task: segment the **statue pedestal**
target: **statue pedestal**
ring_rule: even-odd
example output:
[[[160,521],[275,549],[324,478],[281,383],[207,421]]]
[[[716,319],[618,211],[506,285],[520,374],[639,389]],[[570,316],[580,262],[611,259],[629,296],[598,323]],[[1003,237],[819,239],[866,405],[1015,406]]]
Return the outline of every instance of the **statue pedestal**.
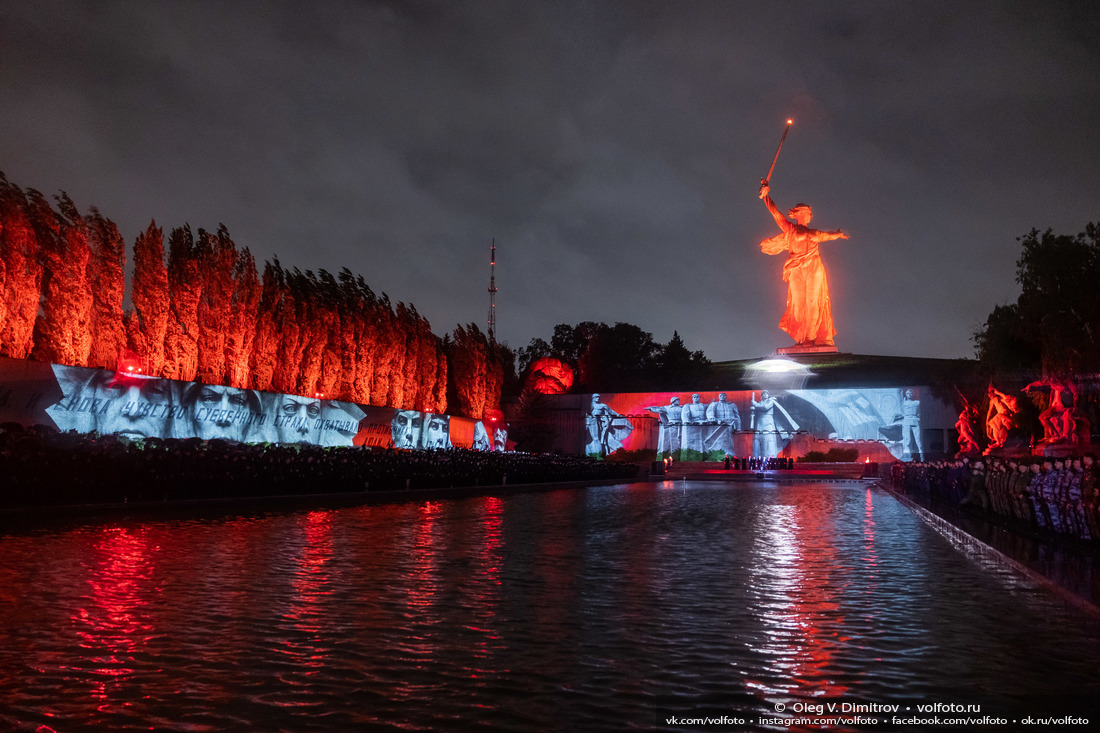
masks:
[[[1067,443],[1060,443],[1046,444],[1040,443],[1033,448],[1031,452],[1033,456],[1039,456],[1051,458],[1064,458],[1081,455],[1085,452],[1091,451],[1095,446]]]
[[[795,345],[790,347],[778,348],[776,354],[781,355],[818,354],[823,353],[839,353],[838,348],[834,345]]]

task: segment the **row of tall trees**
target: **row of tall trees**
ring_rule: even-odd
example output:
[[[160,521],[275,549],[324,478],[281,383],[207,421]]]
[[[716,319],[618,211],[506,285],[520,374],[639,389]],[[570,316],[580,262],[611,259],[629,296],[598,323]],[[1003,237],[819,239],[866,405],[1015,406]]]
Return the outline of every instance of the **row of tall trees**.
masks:
[[[701,386],[708,376],[710,363],[702,351],[689,351],[677,331],[666,345],[654,341],[652,334],[633,324],[619,323],[610,326],[605,323],[585,321],[573,326],[562,324],[556,325],[550,343],[537,337],[517,353],[522,372],[541,357],[556,357],[575,369],[574,391],[640,391],[689,388]]]
[[[511,352],[507,347],[489,340],[474,323],[469,323],[465,327],[459,326],[444,341],[452,373],[450,400],[461,414],[482,417],[496,413],[500,408],[500,399],[506,377],[514,372]]]
[[[163,230],[152,223],[134,241],[129,308],[124,308],[126,288],[126,244],[115,225],[93,208],[83,217],[66,194],[57,195],[55,207],[38,191],[20,189],[0,173],[0,355],[78,366],[117,368],[122,358],[138,361],[145,373],[173,379],[306,395],[431,412],[446,412],[450,392],[460,413],[477,419],[498,408],[507,350],[493,343],[473,325],[455,327],[453,334],[438,338],[413,306],[376,294],[363,279],[345,268],[337,275],[283,267],[278,260],[264,263],[262,279],[249,248],[238,248],[223,225],[214,232],[182,226],[169,231],[166,248]]]

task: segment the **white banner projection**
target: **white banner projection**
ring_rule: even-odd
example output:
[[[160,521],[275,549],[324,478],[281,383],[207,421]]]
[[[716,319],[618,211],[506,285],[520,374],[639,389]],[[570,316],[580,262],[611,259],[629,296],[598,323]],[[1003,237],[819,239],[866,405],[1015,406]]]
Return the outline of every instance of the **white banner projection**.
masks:
[[[4,359],[0,361],[0,421],[48,425],[64,431],[118,436],[132,441],[146,438],[213,439],[252,443],[306,444],[326,447],[355,445],[408,448],[439,448],[462,447],[483,450],[505,450],[507,434],[504,424],[345,402],[170,380],[140,374]]]
[[[925,453],[921,441],[920,387],[884,388],[763,391],[736,391],[685,393],[639,393],[593,394],[586,413],[586,454],[603,458],[620,449],[629,451],[654,450],[658,458],[670,457],[684,461],[721,460],[726,456],[778,456],[797,437],[839,443],[878,443],[896,459],[910,460]],[[641,429],[644,422],[656,419],[660,425],[656,431]]]

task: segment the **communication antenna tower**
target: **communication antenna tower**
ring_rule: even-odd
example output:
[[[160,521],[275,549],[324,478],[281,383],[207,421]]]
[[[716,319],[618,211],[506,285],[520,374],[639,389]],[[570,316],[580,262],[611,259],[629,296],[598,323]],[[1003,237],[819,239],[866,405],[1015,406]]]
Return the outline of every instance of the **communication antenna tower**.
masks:
[[[491,242],[490,273],[490,282],[488,290],[490,297],[490,302],[488,314],[488,336],[490,343],[495,343],[496,316],[495,309],[495,295],[497,291],[495,284],[495,237]]]

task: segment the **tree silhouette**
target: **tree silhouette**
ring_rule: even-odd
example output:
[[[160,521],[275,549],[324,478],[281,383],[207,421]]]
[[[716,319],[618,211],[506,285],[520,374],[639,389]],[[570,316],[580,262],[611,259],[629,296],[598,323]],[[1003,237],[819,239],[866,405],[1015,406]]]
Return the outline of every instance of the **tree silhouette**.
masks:
[[[165,361],[162,373],[167,378],[188,381],[195,380],[199,364],[199,328],[198,315],[203,283],[203,274],[200,250],[189,225],[172,229],[170,235],[167,268],[168,288],[170,309],[165,338]]]
[[[152,220],[146,230],[137,237],[134,247],[134,272],[131,291],[132,311],[126,315],[127,342],[130,350],[136,354],[149,374],[165,375],[165,348],[170,310],[170,301],[167,272],[164,260],[163,232]]]
[[[87,225],[70,199],[63,192],[57,196],[59,212],[55,212],[40,193],[30,190],[31,221],[39,244],[39,256],[43,266],[42,289],[42,302],[34,329],[34,346],[31,359],[69,365],[86,365],[91,349],[92,293],[86,276],[90,256]]]
[[[30,206],[25,193],[0,173],[0,265],[4,270],[0,295],[0,354],[14,358],[27,358],[34,347],[34,327],[39,308],[43,270],[38,254],[38,241],[29,216]]]
[[[56,209],[36,190],[23,191],[0,174],[0,356],[35,359],[77,366],[116,367],[122,357],[137,359],[145,373],[168,378],[293,393],[434,412],[445,411],[449,384],[463,395],[460,402],[469,415],[478,417],[499,405],[503,364],[512,365],[513,355],[505,347],[489,343],[475,326],[457,327],[454,340],[436,337],[412,304],[392,304],[386,293],[378,297],[363,279],[344,268],[337,277],[324,270],[284,269],[277,258],[264,264],[262,280],[249,249],[238,249],[223,224],[214,233],[185,225],[170,230],[166,257],[163,232],[154,221],[134,239],[131,309],[125,312],[125,243],[114,223],[93,208],[83,217],[64,192],[56,197]]]
[[[1095,286],[1100,279],[1100,225],[1091,223],[1077,236],[1055,235],[1049,230],[1040,234],[1036,229],[1020,238],[1022,249],[1017,265],[1017,281],[1022,287],[1016,303],[996,307],[974,337],[978,357],[986,371],[993,373],[1014,369],[1026,369],[1056,376],[1067,376],[1099,371],[1100,365],[1100,289]]]
[[[127,345],[123,306],[125,291],[125,242],[114,223],[102,216],[96,208],[92,207],[86,219],[89,234],[90,258],[88,266],[88,278],[92,285],[92,318],[90,338],[90,352],[87,362],[88,366],[107,368],[115,368]]]

